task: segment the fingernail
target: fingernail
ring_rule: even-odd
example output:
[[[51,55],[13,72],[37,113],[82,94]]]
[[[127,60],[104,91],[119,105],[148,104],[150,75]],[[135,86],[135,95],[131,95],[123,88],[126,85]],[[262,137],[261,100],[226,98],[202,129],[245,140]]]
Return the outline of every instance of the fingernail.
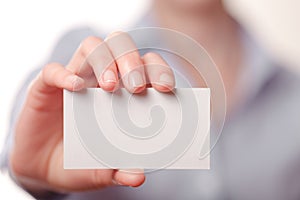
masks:
[[[117,81],[117,79],[115,73],[111,70],[106,70],[103,75],[104,82],[107,83],[116,83]]]
[[[142,75],[139,71],[132,71],[134,72],[130,72],[129,77],[129,83],[131,87],[135,89],[136,88],[138,88],[144,85],[144,81]]]
[[[159,81],[160,83],[165,85],[165,84],[169,86],[173,86],[174,82],[174,80],[172,76],[170,74],[166,73],[162,73],[159,78]]]

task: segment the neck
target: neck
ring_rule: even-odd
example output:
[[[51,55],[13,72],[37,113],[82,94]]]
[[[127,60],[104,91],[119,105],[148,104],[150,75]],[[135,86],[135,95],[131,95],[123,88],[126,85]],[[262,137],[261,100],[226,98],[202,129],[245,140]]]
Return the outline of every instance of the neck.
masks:
[[[168,0],[155,0],[153,3],[153,11],[155,16],[161,27],[169,28],[185,33],[193,38],[206,48],[211,49],[218,44],[218,48],[224,45],[224,37],[232,36],[232,32],[236,31],[236,24],[232,18],[228,15],[221,2],[212,0],[213,3],[205,5],[197,5],[189,7],[183,5],[178,3],[173,3]]]
[[[178,5],[178,3],[173,3],[166,0],[154,0],[152,9],[157,22],[159,22],[159,26],[176,30],[185,33],[194,39],[206,49],[217,65],[222,76],[228,97],[228,103],[231,104],[235,102],[231,99],[235,96],[234,91],[234,86],[236,83],[238,70],[242,56],[241,46],[239,38],[238,27],[234,20],[228,15],[221,2],[217,0],[210,0],[214,3],[209,3],[198,5],[190,6]]]

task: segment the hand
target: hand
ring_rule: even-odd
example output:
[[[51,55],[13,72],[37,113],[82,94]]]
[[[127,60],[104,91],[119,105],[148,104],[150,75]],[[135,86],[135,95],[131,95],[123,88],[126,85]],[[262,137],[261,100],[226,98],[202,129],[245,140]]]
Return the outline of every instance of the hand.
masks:
[[[113,169],[69,170],[63,169],[63,88],[75,92],[87,87],[100,87],[104,90],[110,92],[117,90],[122,84],[130,93],[138,93],[143,91],[146,87],[147,79],[152,87],[161,92],[167,92],[173,89],[174,85],[174,76],[172,71],[161,57],[157,54],[153,53],[149,53],[141,57],[129,35],[119,32],[111,35],[104,41],[96,37],[89,37],[83,41],[73,56],[66,68],[57,63],[47,64],[32,82],[29,88],[26,100],[18,121],[15,128],[15,143],[10,156],[10,163],[12,171],[18,181],[26,188],[34,192],[51,190],[68,192],[73,191],[81,191],[101,188],[118,184],[135,187],[141,185],[145,179],[144,173],[128,173]],[[134,50],[117,58],[116,57],[120,52],[129,49]],[[124,78],[119,80],[118,74]]]

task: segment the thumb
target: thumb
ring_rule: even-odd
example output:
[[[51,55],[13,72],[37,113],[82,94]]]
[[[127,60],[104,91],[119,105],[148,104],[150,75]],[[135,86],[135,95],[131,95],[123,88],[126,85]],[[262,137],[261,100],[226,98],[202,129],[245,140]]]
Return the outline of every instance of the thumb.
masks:
[[[100,189],[109,186],[119,185],[135,187],[140,186],[145,180],[145,176],[142,171],[132,170],[101,169],[90,169],[86,170],[74,169],[63,169],[63,158],[62,151],[63,153],[62,142],[57,149],[54,151],[49,162],[49,169],[47,177],[48,182],[52,185],[59,190],[68,191],[85,191],[89,190]]]

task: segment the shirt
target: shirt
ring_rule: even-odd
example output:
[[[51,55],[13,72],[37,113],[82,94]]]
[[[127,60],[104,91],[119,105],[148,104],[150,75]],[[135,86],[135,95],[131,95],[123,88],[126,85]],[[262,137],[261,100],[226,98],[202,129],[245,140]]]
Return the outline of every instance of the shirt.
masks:
[[[106,188],[96,191],[69,194],[65,196],[54,196],[52,199],[133,199],[274,199],[300,199],[300,105],[300,80],[299,76],[279,67],[269,59],[262,50],[248,35],[244,34],[243,42],[246,53],[244,61],[245,69],[240,76],[241,80],[236,90],[247,91],[246,99],[235,113],[227,118],[222,134],[217,144],[211,153],[211,170],[163,170],[148,174],[145,182],[140,188],[135,188],[119,186]],[[58,62],[66,65],[82,40],[88,36],[99,35],[89,28],[80,28],[69,32],[61,38],[47,62]],[[14,124],[24,101],[28,84],[38,74],[39,68],[30,75],[18,94],[12,111],[10,129],[4,149],[1,157],[2,169],[8,167],[8,153],[13,145]],[[181,85],[177,82],[177,87],[181,87]]]

